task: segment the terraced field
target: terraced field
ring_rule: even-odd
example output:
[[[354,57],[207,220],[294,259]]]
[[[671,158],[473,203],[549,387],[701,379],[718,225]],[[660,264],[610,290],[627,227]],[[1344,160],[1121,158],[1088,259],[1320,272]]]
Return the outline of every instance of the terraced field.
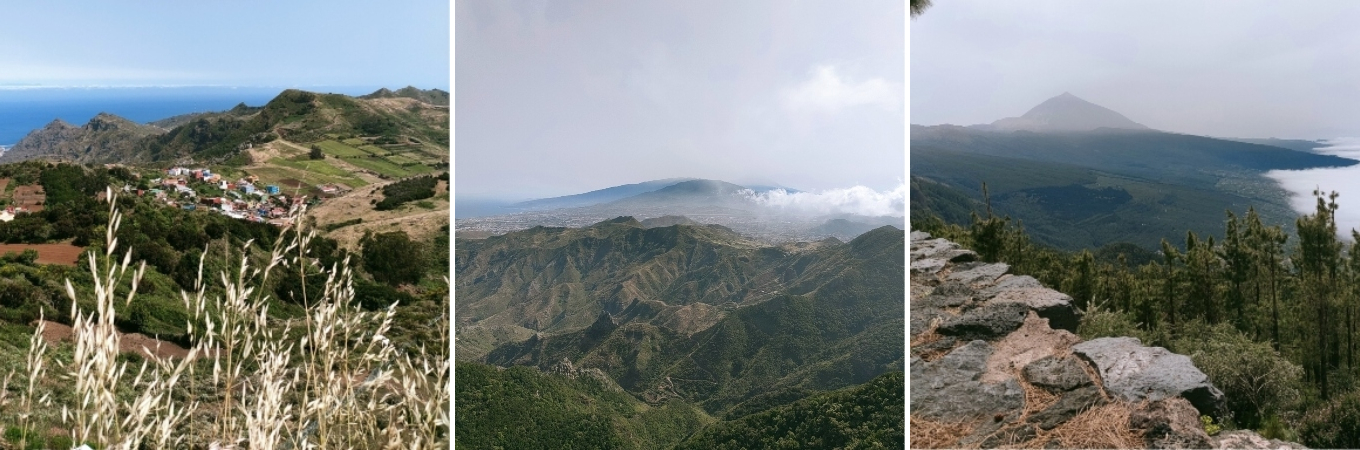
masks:
[[[434,171],[430,167],[422,165],[402,166],[381,158],[353,158],[344,160],[345,162],[361,168],[366,169],[391,178],[402,178]]]
[[[366,157],[371,154],[358,148],[347,145],[343,143],[331,140],[326,140],[314,144],[319,146],[325,154],[341,158],[352,157]]]

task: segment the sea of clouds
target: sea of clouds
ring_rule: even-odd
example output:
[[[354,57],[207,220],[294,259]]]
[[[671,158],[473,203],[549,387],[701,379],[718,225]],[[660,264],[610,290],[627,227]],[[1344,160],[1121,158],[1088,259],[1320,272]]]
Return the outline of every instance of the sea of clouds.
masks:
[[[896,188],[888,191],[879,191],[860,185],[817,192],[789,192],[783,189],[777,189],[760,193],[749,191],[745,193],[753,202],[788,213],[809,214],[854,214],[866,216],[905,216],[905,202],[908,191],[907,185],[903,183]]]
[[[1266,176],[1275,180],[1291,194],[1291,207],[1300,214],[1311,214],[1316,211],[1317,200],[1313,194],[1314,190],[1320,190],[1325,194],[1334,191],[1339,193],[1336,217],[1338,232],[1342,237],[1349,239],[1352,227],[1360,231],[1360,164],[1347,167],[1298,170],[1274,170],[1267,172]],[[1313,150],[1317,153],[1333,155],[1351,159],[1360,160],[1360,138],[1348,137],[1324,140],[1327,146]]]

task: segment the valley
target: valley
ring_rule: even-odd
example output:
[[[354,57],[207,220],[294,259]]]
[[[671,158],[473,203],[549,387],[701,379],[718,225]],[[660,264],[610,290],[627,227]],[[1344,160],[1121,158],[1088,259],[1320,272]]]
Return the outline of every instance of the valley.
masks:
[[[1292,194],[1266,175],[1271,171],[1353,166],[1358,161],[1299,149],[1301,141],[1229,140],[1162,132],[1117,121],[1110,123],[1050,123],[1044,127],[997,130],[997,124],[965,127],[949,125],[928,126],[913,125],[911,139],[912,176],[913,188],[912,221],[936,215],[951,223],[968,224],[970,211],[985,215],[988,201],[994,214],[1019,220],[1038,242],[1066,250],[1092,249],[1119,243],[1131,243],[1153,251],[1163,239],[1177,242],[1189,231],[1214,233],[1224,221],[1226,210],[1240,215],[1253,207],[1267,223],[1290,227],[1297,212],[1291,205]],[[1066,94],[1035,107],[1029,120],[1008,122],[1012,128],[1044,118],[1098,117],[1101,113],[1082,111],[1104,109]],[[1295,148],[1275,147],[1266,143],[1277,143]]]
[[[631,432],[617,427],[626,421],[640,421],[649,429],[673,430],[669,434],[642,439],[625,434],[621,442],[649,442],[641,448],[665,448],[698,436],[695,432],[745,426],[734,421],[752,414],[777,415],[797,402],[841,389],[856,389],[878,377],[903,372],[904,231],[893,226],[879,226],[845,242],[832,239],[774,245],[736,233],[725,226],[699,223],[675,216],[650,224],[626,215],[581,227],[538,227],[474,239],[457,238],[455,248],[455,352],[460,371],[493,365],[547,380],[565,376],[600,383],[588,397],[613,395],[640,411],[667,410],[667,414],[635,413],[633,407],[598,414],[612,418],[594,432],[608,437]],[[493,387],[480,382],[458,384],[459,413],[474,417],[509,413],[495,405],[500,401],[516,401],[513,393],[482,402],[480,393]],[[876,430],[893,430],[892,413],[863,425]],[[490,438],[469,427],[459,431],[470,443]],[[551,403],[535,406],[545,414],[567,414]],[[834,397],[836,402],[865,402],[866,396]],[[523,366],[538,368],[524,373]]]

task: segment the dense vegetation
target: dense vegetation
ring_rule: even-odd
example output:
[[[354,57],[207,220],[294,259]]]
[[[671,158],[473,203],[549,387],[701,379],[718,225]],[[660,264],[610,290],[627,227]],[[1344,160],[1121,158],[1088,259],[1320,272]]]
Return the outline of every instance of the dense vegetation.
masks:
[[[902,423],[906,420],[903,398],[904,374],[900,372],[888,372],[864,384],[813,396],[782,406],[735,420],[712,425],[676,446],[676,450],[769,448],[890,448],[898,446],[904,441]]]
[[[532,368],[520,366],[503,369],[473,362],[459,362],[456,366],[457,445],[473,448],[632,449],[668,448],[712,420],[695,408],[679,400],[657,405],[646,405],[604,380],[591,375],[544,373]]]
[[[630,217],[620,217],[583,228],[536,228],[478,240],[458,241],[455,268],[459,324],[458,360],[510,367],[505,373],[538,374],[537,370],[556,372],[563,363],[593,371],[621,389],[620,393],[654,408],[684,407],[726,420],[751,416],[816,394],[866,383],[883,373],[897,372],[898,405],[901,401],[904,342],[904,231],[890,226],[871,230],[848,243],[824,242],[814,246],[767,247],[744,239],[729,230],[709,226],[677,225],[648,228]],[[869,424],[851,433],[859,438],[875,433],[902,436],[901,418]],[[473,402],[460,395],[458,406],[490,411],[506,398],[482,397]],[[784,430],[797,435],[828,430],[811,422]],[[525,406],[528,411],[564,408],[552,404]],[[669,429],[684,429],[688,424],[656,422]],[[628,436],[621,445],[632,446],[640,439]],[[481,422],[468,428],[503,426]]]
[[[967,228],[935,218],[915,221],[912,227],[956,240],[978,251],[985,260],[1007,262],[1015,273],[1028,274],[1071,295],[1086,313],[1079,331],[1086,338],[1109,335],[1130,335],[1190,356],[1227,395],[1232,413],[1227,422],[1239,427],[1260,429],[1267,436],[1299,439],[1306,445],[1320,447],[1360,447],[1360,437],[1346,428],[1360,413],[1360,364],[1356,339],[1360,324],[1360,232],[1352,231],[1350,244],[1339,239],[1335,216],[1337,195],[1318,192],[1316,212],[1297,218],[1292,234],[1279,225],[1268,225],[1253,208],[1241,216],[1228,211],[1220,239],[1188,232],[1181,246],[1164,240],[1156,259],[1135,265],[1131,260],[1147,261],[1145,250],[1099,258],[1089,250],[1069,254],[1033,243],[1021,226],[1008,218],[974,214]]]
[[[267,283],[273,276],[321,265],[310,253],[310,237],[287,228],[270,248],[257,256],[249,243],[239,245],[235,259],[205,281],[183,291],[182,315],[172,318],[194,338],[178,351],[125,334],[123,323],[144,303],[141,282],[152,280],[157,272],[120,261],[122,241],[109,240],[107,252],[93,252],[85,279],[77,269],[48,265],[31,266],[32,258],[5,258],[0,270],[8,274],[66,277],[66,288],[56,297],[39,299],[50,304],[65,299],[67,313],[47,316],[71,327],[40,321],[33,330],[26,324],[0,322],[0,367],[7,367],[0,390],[0,423],[4,424],[3,448],[69,448],[79,443],[92,448],[209,448],[247,446],[251,448],[369,448],[400,443],[416,448],[449,446],[448,400],[450,371],[444,308],[417,307],[416,318],[392,305],[378,312],[362,310],[352,273],[341,263],[311,277],[325,280],[286,318],[275,317]],[[115,201],[106,206],[108,234],[121,236],[122,217]],[[399,323],[413,319],[432,332],[413,342]],[[156,349],[136,352],[127,346],[130,340]],[[205,262],[216,251],[209,247],[200,255]],[[447,291],[430,296],[437,302]],[[155,307],[150,314],[169,311]]]
[[[376,204],[375,209],[379,211],[383,211],[396,209],[406,203],[433,197],[435,188],[439,179],[433,176],[421,176],[407,179],[386,185],[382,189],[384,199]],[[447,178],[447,172],[440,177]]]
[[[200,264],[207,274],[215,274],[240,261],[242,247],[257,262],[280,239],[292,240],[292,235],[282,235],[277,226],[235,219],[208,211],[190,211],[166,206],[152,198],[123,193],[117,200],[124,217],[116,236],[120,246],[130,249],[134,261],[146,261],[148,271],[138,289],[137,301],[130,303],[117,324],[123,332],[140,333],[188,345],[192,339],[184,324],[188,314],[179,292],[195,290]],[[142,182],[124,168],[105,169],[33,161],[0,166],[0,178],[12,178],[12,184],[39,182],[48,196],[42,212],[18,215],[11,222],[0,222],[0,232],[6,242],[34,244],[64,242],[97,248],[106,247],[104,228],[108,221],[107,204],[95,198],[107,186],[136,185]],[[271,315],[284,318],[299,313],[308,302],[303,293],[315,296],[326,279],[324,273],[349,256],[351,265],[364,270],[354,283],[363,307],[379,310],[398,300],[403,306],[426,301],[445,304],[437,289],[417,298],[394,289],[399,283],[433,285],[447,272],[447,257],[411,259],[409,249],[401,249],[401,264],[366,261],[363,256],[381,254],[385,238],[353,255],[325,236],[314,236],[308,243],[317,266],[274,275],[263,286],[271,294]],[[42,315],[62,322],[69,311],[63,282],[69,277],[79,293],[93,293],[94,285],[83,255],[76,267],[37,264],[33,259],[18,255],[0,262],[0,321],[25,326]],[[432,245],[447,253],[448,237],[419,243],[405,237],[397,244],[420,248]],[[217,290],[208,279],[210,293]],[[124,293],[130,286],[120,286]]]
[[[469,362],[458,362],[456,368],[457,444],[475,448],[519,448],[636,449],[659,448],[692,449],[791,448],[893,448],[904,441],[904,372],[887,372],[864,384],[833,391],[818,393],[732,420],[716,421],[682,400],[674,399],[651,405],[639,401],[598,375],[587,372],[542,371],[522,366],[502,368]]]

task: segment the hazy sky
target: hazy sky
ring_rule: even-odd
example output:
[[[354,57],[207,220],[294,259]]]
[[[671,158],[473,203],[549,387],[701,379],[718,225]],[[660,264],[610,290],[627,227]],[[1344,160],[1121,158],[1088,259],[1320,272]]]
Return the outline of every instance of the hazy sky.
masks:
[[[35,2],[9,2],[1,9],[5,20],[0,27],[0,87],[41,85],[52,86],[225,85],[230,86],[371,86],[449,88],[449,0],[410,0],[383,2],[350,0],[294,1],[249,0],[237,1],[190,1],[150,0],[124,2],[59,0]]]
[[[542,197],[571,194],[617,185],[671,177],[715,178],[738,183],[774,183],[810,191],[861,185],[881,192],[895,189],[904,177],[904,0],[840,2],[748,1],[621,2],[584,0],[560,1],[457,2],[455,34],[456,118],[456,189],[459,196]]]
[[[1360,135],[1360,26],[1360,2],[1199,1],[1034,1],[1016,2],[940,0],[911,23],[911,123],[970,125],[1018,115],[1048,98],[1066,91],[1121,113],[1135,121],[1157,129],[1215,136],[1317,138]]]

